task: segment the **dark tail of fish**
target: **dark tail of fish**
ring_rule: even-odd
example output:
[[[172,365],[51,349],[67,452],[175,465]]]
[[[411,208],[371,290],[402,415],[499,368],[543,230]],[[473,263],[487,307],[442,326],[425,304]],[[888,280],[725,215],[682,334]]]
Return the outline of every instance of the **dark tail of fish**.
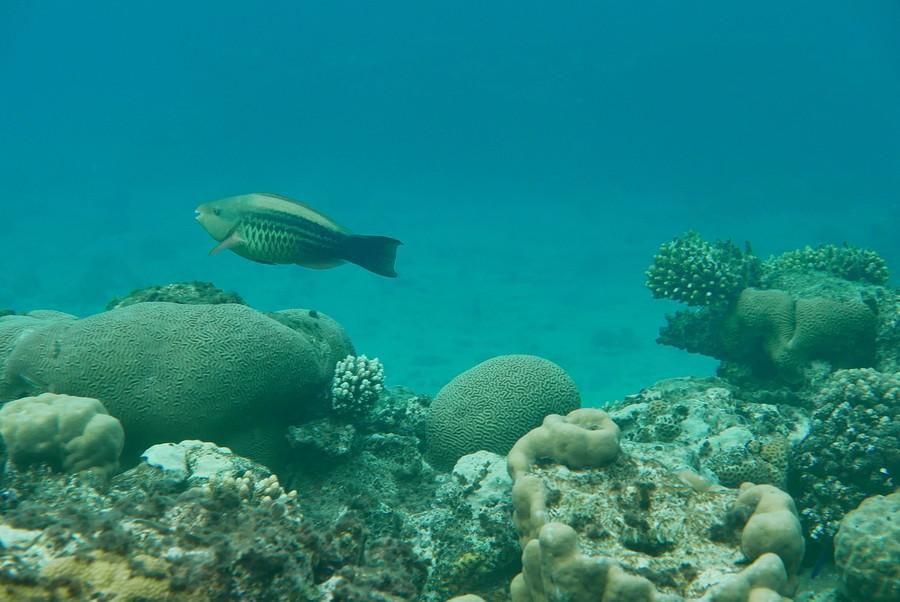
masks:
[[[388,277],[397,277],[394,265],[396,257],[397,248],[402,242],[392,238],[381,236],[357,235],[348,235],[344,242],[342,258],[377,274]]]

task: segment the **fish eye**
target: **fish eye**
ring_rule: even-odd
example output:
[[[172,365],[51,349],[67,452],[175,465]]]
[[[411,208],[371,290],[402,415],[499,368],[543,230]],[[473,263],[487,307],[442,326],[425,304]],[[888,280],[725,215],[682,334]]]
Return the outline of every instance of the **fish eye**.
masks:
[[[218,216],[221,212],[221,209],[218,207],[213,207],[212,211],[214,215]]]

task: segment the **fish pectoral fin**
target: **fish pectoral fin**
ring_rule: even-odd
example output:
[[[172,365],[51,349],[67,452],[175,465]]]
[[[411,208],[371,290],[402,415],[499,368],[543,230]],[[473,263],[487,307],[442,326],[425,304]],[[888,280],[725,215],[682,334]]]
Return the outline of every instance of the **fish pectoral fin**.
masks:
[[[229,249],[241,245],[245,241],[236,234],[232,234],[223,240],[214,248],[209,252],[210,255],[214,254],[224,249]]]

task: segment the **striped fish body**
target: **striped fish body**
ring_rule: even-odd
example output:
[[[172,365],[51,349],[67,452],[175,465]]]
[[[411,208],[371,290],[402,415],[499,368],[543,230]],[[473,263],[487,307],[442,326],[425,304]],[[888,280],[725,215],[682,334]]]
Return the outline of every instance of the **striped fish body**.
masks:
[[[228,249],[245,258],[266,264],[295,264],[316,269],[328,269],[349,261],[383,276],[395,277],[394,263],[396,256],[396,247],[403,243],[395,239],[379,236],[355,235],[327,216],[307,205],[280,196],[262,193],[256,193],[225,198],[215,202],[201,205],[197,208],[197,218],[201,225],[219,244],[210,253]]]

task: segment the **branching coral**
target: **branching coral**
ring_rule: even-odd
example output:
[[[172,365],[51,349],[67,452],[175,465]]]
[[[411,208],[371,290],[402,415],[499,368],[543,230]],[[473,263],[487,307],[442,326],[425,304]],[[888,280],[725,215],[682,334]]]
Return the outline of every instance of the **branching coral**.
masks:
[[[332,385],[332,407],[339,414],[350,417],[358,417],[363,415],[374,406],[384,389],[384,367],[378,358],[369,359],[366,355],[357,356],[349,355],[336,363]]]
[[[676,237],[671,242],[663,244],[646,274],[648,278],[647,286],[653,293],[654,298],[667,298],[694,306],[717,306],[729,304],[741,290],[756,283],[759,275],[760,261],[753,255],[742,251],[729,241],[705,242],[696,231],[690,231],[682,237]]]
[[[801,250],[791,251],[770,259],[765,264],[766,270],[815,270],[829,273],[846,280],[867,282],[878,285],[886,284],[890,275],[885,261],[874,251],[845,244],[841,247],[830,245],[820,245],[814,248],[808,246]]]

